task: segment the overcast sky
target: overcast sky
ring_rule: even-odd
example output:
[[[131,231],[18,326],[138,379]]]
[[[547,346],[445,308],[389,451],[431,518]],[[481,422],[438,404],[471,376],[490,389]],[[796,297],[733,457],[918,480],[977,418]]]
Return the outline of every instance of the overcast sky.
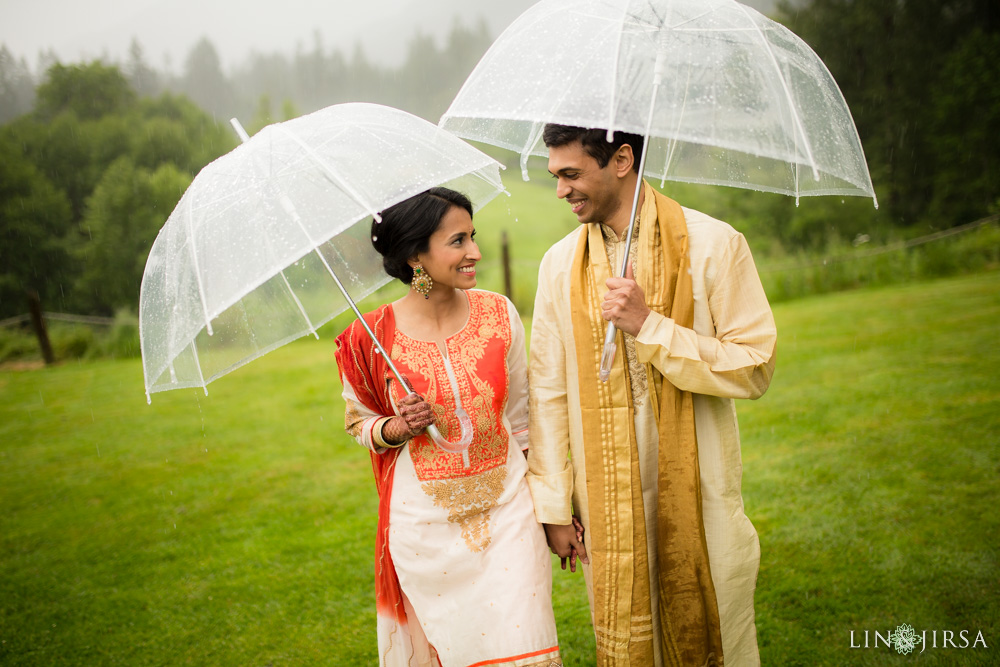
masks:
[[[439,37],[448,31],[457,17],[470,27],[483,18],[494,37],[536,0],[498,0],[489,3],[478,0],[0,0],[0,42],[34,69],[41,49],[52,49],[64,63],[107,56],[112,60],[124,60],[133,37],[139,40],[149,64],[163,70],[169,61],[170,69],[178,74],[190,49],[203,35],[216,46],[226,70],[242,63],[251,51],[292,53],[298,48],[312,50],[317,32],[325,49],[350,53],[359,42],[371,60],[384,65],[395,65],[403,60],[408,39],[418,30]],[[747,4],[766,12],[774,0],[743,0]]]
[[[217,47],[225,69],[241,63],[251,51],[293,53],[298,48],[312,50],[317,32],[326,52],[336,48],[348,54],[360,42],[369,58],[381,64],[396,64],[402,60],[409,37],[418,30],[437,36],[447,33],[458,16],[466,25],[474,25],[482,16],[494,36],[536,0],[504,0],[494,3],[457,0],[0,0],[0,42],[34,69],[40,49],[52,48],[65,63],[108,55],[112,59],[124,59],[133,36],[139,40],[151,65],[161,69],[168,54],[173,69],[178,72],[192,46],[204,35]]]

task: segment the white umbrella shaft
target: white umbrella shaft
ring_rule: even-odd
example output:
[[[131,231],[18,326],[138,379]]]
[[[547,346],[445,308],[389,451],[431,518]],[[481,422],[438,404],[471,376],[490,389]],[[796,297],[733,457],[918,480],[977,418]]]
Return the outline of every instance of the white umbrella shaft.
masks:
[[[369,326],[344,285],[336,274],[322,256],[324,265],[348,304],[374,343],[378,352],[385,359],[391,370],[407,394],[412,393],[412,389],[394,364]],[[244,144],[250,137],[237,118],[232,118],[230,122]],[[435,425],[431,424],[426,429],[431,438],[437,443],[446,442]],[[468,464],[467,454],[463,456],[467,468]],[[378,212],[372,211],[373,216],[378,217]],[[359,203],[365,203],[356,198]],[[330,173],[330,169],[325,170]]]
[[[619,275],[625,277],[630,256],[630,251],[643,181],[643,176],[656,98],[664,67],[662,50],[658,54],[654,70],[654,79],[650,105],[639,163],[637,180],[630,215],[625,247]],[[608,382],[616,353],[616,328],[613,322],[609,322],[606,332],[601,361],[599,376],[600,382]]]
[[[634,225],[639,199],[643,181],[642,176],[648,142],[644,141],[641,154],[638,178],[629,220],[631,221],[627,234],[625,248],[620,272],[620,276],[626,275],[635,223]],[[601,382],[608,382],[616,353],[617,346],[616,339],[616,325],[612,322],[608,322],[603,349],[599,377]]]
[[[384,358],[390,369],[406,392],[408,394],[414,392],[406,380],[393,363],[390,357],[381,344],[337,275],[331,269],[330,274],[350,307],[374,343],[379,354]],[[436,444],[443,449],[442,442],[446,446],[450,444],[445,440],[435,424],[430,424],[426,429],[427,433]],[[469,462],[467,452],[462,450],[464,466],[469,468]],[[452,451],[451,448],[444,451]]]
[[[248,142],[250,138],[248,134],[245,130],[240,122],[235,117],[230,119],[230,123],[240,138],[242,143]]]

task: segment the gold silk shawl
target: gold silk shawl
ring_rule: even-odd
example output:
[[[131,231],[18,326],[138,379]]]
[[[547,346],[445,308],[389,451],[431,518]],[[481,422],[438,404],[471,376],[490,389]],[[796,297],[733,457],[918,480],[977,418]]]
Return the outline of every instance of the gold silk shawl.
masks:
[[[692,394],[679,390],[647,364],[650,391],[658,394],[658,505],[656,509],[660,636],[654,638],[642,490],[627,361],[621,332],[617,334],[618,349],[609,382],[601,383],[598,377],[606,323],[601,316],[601,298],[607,291],[606,280],[614,274],[608,261],[600,225],[592,224],[580,235],[571,273],[571,308],[579,375],[589,509],[589,554],[591,561],[598,665],[653,665],[653,641],[660,641],[664,664],[680,666],[723,665],[719,612],[710,571],[702,516],[700,480]],[[637,243],[636,276],[650,308],[691,329],[694,311],[686,222],[680,205],[644,184],[646,201],[655,196],[656,219],[641,218]]]

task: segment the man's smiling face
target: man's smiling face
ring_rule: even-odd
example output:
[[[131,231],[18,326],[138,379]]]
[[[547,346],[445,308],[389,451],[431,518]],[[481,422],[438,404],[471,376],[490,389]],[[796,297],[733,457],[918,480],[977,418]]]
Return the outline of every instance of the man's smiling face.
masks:
[[[574,141],[565,145],[549,147],[548,170],[557,181],[557,196],[567,201],[580,223],[601,223],[609,221],[623,206],[620,189],[620,182],[615,173],[615,162],[613,158],[605,168],[600,167],[598,161],[587,153],[580,141]]]

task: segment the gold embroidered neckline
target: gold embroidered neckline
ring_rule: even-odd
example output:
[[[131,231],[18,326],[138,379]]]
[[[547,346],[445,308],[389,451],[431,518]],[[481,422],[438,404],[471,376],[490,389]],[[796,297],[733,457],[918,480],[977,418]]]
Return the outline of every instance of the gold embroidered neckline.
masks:
[[[623,331],[624,346],[628,365],[628,372],[634,405],[641,403],[648,390],[648,380],[645,365],[638,360],[635,337]],[[616,248],[624,243],[625,238],[619,238],[611,227],[602,223],[601,226],[606,254],[613,271],[617,272],[621,262]],[[635,275],[640,223],[640,210],[635,217],[632,241],[629,250],[629,262],[632,266]]]
[[[462,325],[457,330],[441,339],[445,344],[452,339],[462,334],[468,327],[473,318],[474,299],[468,290],[463,290],[467,300],[468,306],[468,311],[466,319]],[[396,330],[396,334],[404,337],[410,341],[417,343],[437,344],[439,341],[420,339],[407,334],[397,325]],[[391,310],[393,307],[391,303],[387,305]],[[396,315],[394,309],[392,314]]]
[[[627,238],[628,229],[624,229],[620,237],[609,224],[604,223],[600,223],[601,230],[606,244],[610,243],[623,243]],[[641,206],[640,210],[636,212],[635,218],[633,222],[633,248],[639,235],[639,229],[641,214]]]

